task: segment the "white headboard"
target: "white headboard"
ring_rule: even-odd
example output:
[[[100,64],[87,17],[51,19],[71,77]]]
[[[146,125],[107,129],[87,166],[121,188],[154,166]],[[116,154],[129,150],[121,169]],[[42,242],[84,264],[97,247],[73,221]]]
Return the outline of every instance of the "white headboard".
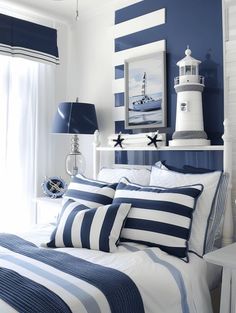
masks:
[[[232,188],[232,137],[230,127],[230,123],[227,118],[224,122],[224,134],[222,137],[225,145],[198,146],[178,147],[174,147],[166,146],[157,148],[148,146],[138,146],[121,148],[119,147],[104,146],[100,146],[99,134],[97,130],[94,135],[93,150],[93,176],[95,180],[100,169],[101,163],[101,152],[114,151],[178,151],[223,151],[223,163],[224,172],[229,173],[229,179],[227,200],[224,218],[223,234],[222,241],[223,246],[233,243],[234,229],[233,217],[232,200],[231,194]]]

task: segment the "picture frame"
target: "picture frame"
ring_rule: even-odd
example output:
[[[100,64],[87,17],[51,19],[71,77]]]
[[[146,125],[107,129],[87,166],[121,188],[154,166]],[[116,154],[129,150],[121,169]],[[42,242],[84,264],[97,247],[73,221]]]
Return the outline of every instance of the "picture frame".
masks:
[[[125,66],[125,129],[159,128],[166,127],[166,55],[165,51],[163,51],[125,60],[124,64]]]

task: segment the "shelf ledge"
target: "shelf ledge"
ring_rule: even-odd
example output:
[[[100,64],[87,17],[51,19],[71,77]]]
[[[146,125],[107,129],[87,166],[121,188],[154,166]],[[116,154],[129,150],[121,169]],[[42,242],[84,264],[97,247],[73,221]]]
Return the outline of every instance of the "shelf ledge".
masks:
[[[145,146],[124,147],[124,148],[117,147],[103,146],[97,146],[96,149],[98,151],[222,151],[224,150],[224,146],[222,145],[213,145],[209,146],[165,146],[157,148],[153,147]]]

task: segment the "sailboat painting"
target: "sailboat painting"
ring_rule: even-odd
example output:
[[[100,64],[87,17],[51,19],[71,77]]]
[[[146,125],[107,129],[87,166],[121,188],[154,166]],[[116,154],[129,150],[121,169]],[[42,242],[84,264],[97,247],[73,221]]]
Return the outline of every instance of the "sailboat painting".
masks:
[[[126,128],[158,128],[166,126],[166,99],[165,95],[166,91],[165,76],[166,78],[165,69],[165,53],[163,52],[158,53],[131,59],[125,61],[125,91],[126,97],[125,104],[126,110],[125,122]]]

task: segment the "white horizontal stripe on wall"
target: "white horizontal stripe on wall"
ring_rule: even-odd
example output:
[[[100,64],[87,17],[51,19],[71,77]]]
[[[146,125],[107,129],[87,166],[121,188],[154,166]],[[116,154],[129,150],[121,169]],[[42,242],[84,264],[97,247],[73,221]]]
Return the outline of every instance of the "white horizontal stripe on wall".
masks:
[[[123,106],[119,106],[121,107],[114,107],[113,110],[113,120],[116,121],[120,121],[124,120],[125,116],[125,107]]]
[[[137,57],[153,53],[158,52],[165,51],[166,49],[166,42],[165,40],[161,40],[159,41],[158,41],[140,46],[137,47],[124,50],[114,53],[113,60],[113,65],[115,66],[124,64],[124,61],[128,59]]]
[[[113,93],[119,93],[124,92],[125,88],[125,81],[122,77],[122,79],[117,79],[113,81]]]
[[[124,36],[137,32],[153,27],[160,25],[165,23],[165,8],[158,10],[132,19],[118,24],[114,26],[114,38],[118,38]]]
[[[133,4],[144,1],[142,0],[112,0],[114,1],[113,5],[114,11],[121,9],[125,7],[127,7]]]

